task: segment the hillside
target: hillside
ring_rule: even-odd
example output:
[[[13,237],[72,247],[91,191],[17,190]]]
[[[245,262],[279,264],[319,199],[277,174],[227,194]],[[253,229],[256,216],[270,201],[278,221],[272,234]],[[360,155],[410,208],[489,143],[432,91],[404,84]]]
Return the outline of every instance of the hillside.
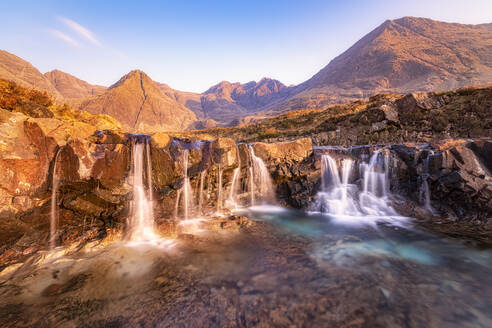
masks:
[[[54,70],[44,74],[61,95],[66,98],[82,98],[99,94],[103,93],[107,88],[103,86],[96,85],[92,85],[69,74],[58,70]]]
[[[404,95],[392,94],[374,95],[366,101],[356,101],[349,104],[332,106],[324,109],[298,110],[238,127],[221,128],[201,130],[195,133],[209,134],[215,137],[230,137],[238,142],[277,141],[296,139],[302,136],[310,136],[314,143],[320,145],[350,145],[411,142],[429,142],[452,138],[463,138],[492,137],[492,118],[490,114],[492,106],[492,87],[486,88],[465,88],[454,91],[435,93],[420,93]]]
[[[102,130],[106,129],[121,130],[121,124],[113,118],[107,115],[94,115],[81,110],[74,109],[67,105],[60,105],[56,104],[48,93],[25,87],[19,85],[14,82],[0,79],[0,109],[15,113],[21,113],[29,118],[40,119],[38,122],[44,122],[47,126],[51,125],[55,128],[58,123],[63,121],[63,124],[71,126],[71,129],[76,129],[82,127],[86,130],[94,131],[98,129]]]
[[[150,79],[143,71],[135,70],[122,77],[118,82],[110,87],[102,94],[85,99],[79,104],[79,108],[95,114],[107,114],[117,119],[127,127],[133,130],[147,131],[166,130],[179,130],[186,129],[192,122],[196,121],[196,117],[193,112],[175,100],[164,94],[155,82]]]
[[[6,80],[12,81],[23,87],[32,88],[50,93],[53,97],[58,98],[62,97],[47,77],[44,76],[41,72],[28,62],[6,51],[0,50],[0,78]]]
[[[296,87],[293,91],[295,95],[272,107],[275,112],[283,112],[295,109],[320,107],[365,98],[377,93],[388,92],[402,93],[415,92],[425,92],[454,89],[471,85],[485,85],[492,82],[492,33],[491,24],[469,25],[440,22],[423,18],[406,17],[394,20],[388,20],[365,36],[346,51],[337,57],[310,79]]]

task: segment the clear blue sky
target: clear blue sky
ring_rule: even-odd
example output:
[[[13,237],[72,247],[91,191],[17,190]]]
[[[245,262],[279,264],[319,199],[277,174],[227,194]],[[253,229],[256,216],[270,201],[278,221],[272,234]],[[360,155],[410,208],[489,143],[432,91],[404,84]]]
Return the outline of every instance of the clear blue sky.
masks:
[[[286,84],[297,84],[309,78],[336,56],[385,20],[408,16],[426,17],[439,20],[472,24],[492,22],[492,0],[457,1],[453,0],[335,1],[266,1],[256,0],[234,1],[69,1],[21,1],[7,0],[0,3],[0,20],[2,24],[0,47],[27,60],[43,72],[57,68],[92,83],[110,85],[132,69],[142,69],[157,81],[166,83],[176,89],[201,92],[214,84],[223,80],[246,82],[266,76],[278,79]]]

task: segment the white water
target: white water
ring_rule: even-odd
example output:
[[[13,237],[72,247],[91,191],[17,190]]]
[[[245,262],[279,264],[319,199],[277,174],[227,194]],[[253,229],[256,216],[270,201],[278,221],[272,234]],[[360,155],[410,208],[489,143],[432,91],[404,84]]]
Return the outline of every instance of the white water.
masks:
[[[218,170],[218,174],[217,178],[218,178],[217,184],[218,182],[217,195],[217,213],[221,213],[223,204],[223,196],[222,187],[223,189],[222,182],[222,177],[223,171],[221,166],[219,163]]]
[[[56,239],[58,220],[57,194],[59,186],[59,178],[57,174],[57,160],[62,147],[57,150],[55,155],[54,160],[52,175],[52,188],[50,208],[50,239],[49,237],[50,250],[54,249],[56,245]]]
[[[153,219],[153,195],[152,174],[152,164],[151,159],[150,148],[149,139],[146,139],[146,145],[145,143],[146,150],[146,154],[147,172],[148,192],[149,200],[151,204],[150,210],[150,214]]]
[[[272,181],[268,170],[262,159],[256,156],[252,147],[250,145],[249,150],[251,158],[250,177],[250,182],[251,204],[252,206],[256,204],[256,200],[258,200],[262,203],[275,203],[275,195]]]
[[[148,142],[143,143],[134,138],[132,146],[132,169],[131,174],[133,181],[133,199],[130,204],[131,214],[128,221],[130,236],[130,240],[135,241],[142,241],[155,240],[157,237],[154,230],[153,205],[151,195],[151,181],[149,181],[146,188],[144,181],[145,169],[145,164],[147,164],[147,172],[148,180],[150,180],[151,174],[149,173],[150,159],[150,151],[146,157],[144,153],[149,147]]]
[[[188,163],[189,151],[184,149],[183,156],[184,183],[182,188],[183,200],[183,216],[184,220],[188,220],[193,213],[194,200],[193,199],[193,192],[188,174]]]
[[[428,184],[429,172],[429,155],[434,153],[431,152],[425,159],[424,162],[424,168],[425,172],[422,176],[422,187],[421,192],[423,195],[424,204],[424,208],[428,213],[433,214],[434,214],[434,210],[431,205],[431,194],[430,189]]]
[[[371,157],[368,164],[364,163],[360,164],[360,170],[363,174],[363,190],[359,197],[360,201],[360,208],[364,214],[378,216],[397,215],[396,211],[389,205],[389,200],[388,196],[389,192],[388,183],[389,161],[389,155],[387,152],[375,151]]]
[[[317,199],[313,209],[318,212],[326,213],[339,219],[345,221],[371,221],[377,218],[398,215],[394,209],[389,205],[388,190],[388,181],[389,159],[386,153],[376,152],[371,156],[369,163],[361,163],[359,168],[362,176],[362,191],[354,184],[349,184],[349,180],[353,167],[353,161],[350,159],[342,159],[340,168],[335,159],[328,155],[322,155],[321,161],[322,177],[322,189],[317,195]]]
[[[201,172],[200,177],[199,197],[198,208],[198,215],[202,215],[203,214],[202,210],[203,206],[203,201],[204,185],[204,181],[206,173],[206,170],[205,170]]]
[[[253,166],[250,166],[249,169],[249,185],[250,201],[250,205],[253,206],[255,205],[255,196],[254,185],[254,181]]]
[[[237,197],[238,191],[238,184],[240,177],[240,167],[238,167],[234,169],[233,174],[231,185],[230,187],[228,199],[226,200],[226,204],[228,208],[233,209],[237,209],[238,207],[238,201]]]
[[[355,185],[349,185],[348,181],[353,164],[352,159],[344,159],[342,162],[342,172],[341,179],[336,161],[328,155],[323,155],[321,160],[322,178],[322,190],[318,194],[318,201],[316,206],[319,211],[339,215],[361,215],[356,203],[356,199],[353,194],[357,188]]]

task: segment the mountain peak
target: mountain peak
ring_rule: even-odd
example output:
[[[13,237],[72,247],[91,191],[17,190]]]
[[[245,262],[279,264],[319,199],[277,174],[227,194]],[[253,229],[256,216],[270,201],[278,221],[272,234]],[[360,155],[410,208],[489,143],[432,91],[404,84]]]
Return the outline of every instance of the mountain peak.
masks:
[[[92,85],[70,74],[57,69],[51,71],[44,74],[44,76],[50,80],[52,84],[63,97],[68,98],[82,98],[99,94],[105,91],[107,87],[96,85]]]
[[[114,84],[104,93],[98,96],[88,100],[81,104],[81,108],[93,113],[103,113],[108,114],[116,118],[129,127],[139,131],[176,130],[186,129],[196,118],[195,114],[174,99],[168,96],[160,89],[158,84],[151,79],[147,74],[140,70],[132,70]]]

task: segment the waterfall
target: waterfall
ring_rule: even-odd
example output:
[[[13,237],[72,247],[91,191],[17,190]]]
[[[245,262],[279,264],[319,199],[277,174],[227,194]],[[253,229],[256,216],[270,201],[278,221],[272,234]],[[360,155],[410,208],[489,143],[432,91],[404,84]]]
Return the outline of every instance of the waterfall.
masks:
[[[249,146],[249,150],[251,158],[250,177],[250,185],[251,201],[251,205],[254,205],[257,197],[264,203],[275,203],[275,195],[272,181],[268,170],[263,160],[255,155],[253,147]]]
[[[204,185],[204,181],[206,173],[206,170],[205,170],[201,172],[200,177],[199,195],[198,210],[198,215],[202,215],[203,199]]]
[[[57,160],[60,153],[63,147],[60,147],[57,151],[54,158],[53,168],[52,175],[52,188],[50,210],[50,235],[49,242],[51,251],[55,248],[56,244],[56,239],[58,220],[57,194],[59,186],[59,178],[57,174]]]
[[[360,205],[361,209],[365,214],[378,216],[393,215],[397,215],[393,208],[389,204],[388,194],[389,192],[389,183],[388,179],[389,173],[389,154],[385,151],[378,151],[373,152],[368,164],[362,163],[360,168],[363,173],[363,190],[360,196]]]
[[[152,174],[152,164],[151,160],[150,147],[149,138],[147,138],[146,141],[145,145],[146,151],[147,173],[148,190],[149,200],[151,205],[150,210],[151,214],[150,212],[151,217],[153,217],[153,195]]]
[[[434,214],[434,209],[432,208],[430,198],[431,198],[431,194],[428,182],[428,179],[430,175],[429,168],[429,159],[430,155],[434,155],[433,154],[432,150],[429,155],[425,158],[424,163],[424,173],[422,176],[421,197],[423,198],[424,202],[424,208],[428,213],[433,214]]]
[[[249,169],[249,185],[250,201],[250,205],[253,206],[255,205],[255,198],[254,183],[253,166],[250,166]]]
[[[223,201],[222,190],[222,175],[223,171],[221,166],[219,163],[218,170],[218,177],[217,175],[218,180],[217,199],[217,213],[220,213],[222,210]]]
[[[184,179],[184,183],[182,188],[183,198],[183,212],[184,220],[188,220],[192,213],[194,201],[193,198],[193,192],[188,174],[188,162],[189,152],[186,148],[183,153],[183,161]]]
[[[240,167],[238,167],[234,169],[234,170],[228,198],[226,202],[227,206],[232,209],[237,209],[238,205],[237,203],[238,183],[240,176]]]
[[[396,213],[389,204],[388,193],[389,193],[388,182],[389,158],[387,153],[376,151],[370,158],[369,163],[361,163],[359,168],[362,178],[362,191],[354,184],[349,184],[349,180],[353,167],[353,160],[344,158],[341,162],[341,176],[336,160],[329,155],[322,155],[321,162],[322,177],[321,178],[321,190],[317,195],[317,199],[313,209],[322,212],[337,216],[354,216],[358,217],[367,216],[381,216],[396,215]]]
[[[130,239],[135,241],[152,240],[156,238],[154,229],[153,206],[151,193],[151,167],[149,145],[148,140],[148,136],[136,135],[132,140],[132,163],[131,174],[133,181],[133,198],[130,204],[131,212],[129,220]],[[148,182],[146,188],[144,181],[145,172],[147,172],[147,178]],[[144,169],[147,164],[147,171]]]
[[[182,190],[182,188],[178,190],[177,189],[176,202],[175,201],[174,218],[177,219],[178,219],[179,207],[180,198]]]
[[[318,194],[318,200],[316,206],[317,210],[338,215],[359,215],[360,213],[357,207],[356,200],[353,196],[353,189],[357,187],[348,183],[353,165],[353,161],[350,159],[344,159],[342,162],[342,172],[341,179],[336,161],[330,155],[322,155],[321,162],[322,175],[321,179],[322,183],[322,190]]]

